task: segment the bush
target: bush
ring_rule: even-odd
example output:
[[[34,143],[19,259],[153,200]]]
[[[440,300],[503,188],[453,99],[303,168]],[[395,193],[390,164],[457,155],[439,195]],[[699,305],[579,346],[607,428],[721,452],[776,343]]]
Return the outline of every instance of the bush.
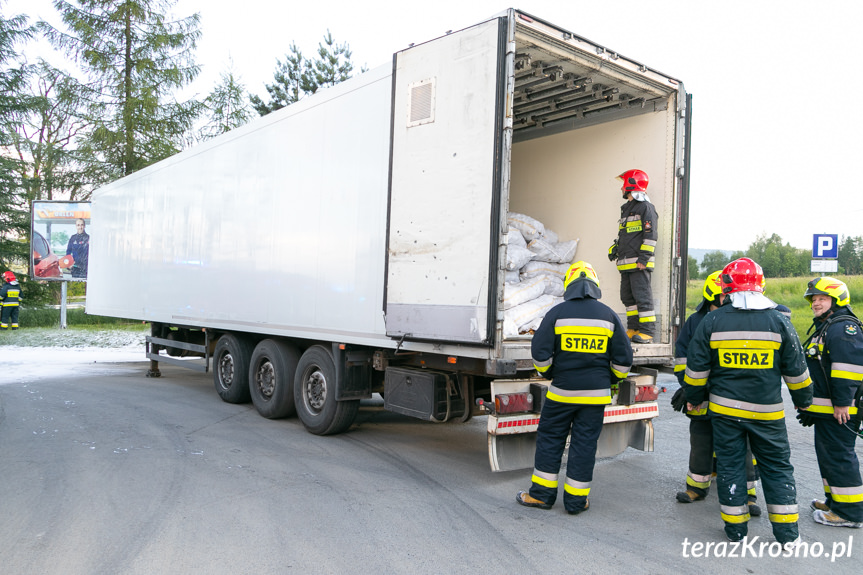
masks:
[[[142,326],[141,322],[133,320],[100,316],[86,314],[84,308],[72,308],[67,310],[67,326],[109,326],[113,327],[134,326]],[[29,308],[22,306],[19,317],[19,323],[22,329],[28,327],[58,327],[60,323],[60,309],[51,307]]]

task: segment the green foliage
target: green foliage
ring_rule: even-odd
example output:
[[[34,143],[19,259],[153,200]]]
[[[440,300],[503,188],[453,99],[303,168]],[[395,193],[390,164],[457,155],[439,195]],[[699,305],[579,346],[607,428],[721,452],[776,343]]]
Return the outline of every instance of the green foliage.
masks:
[[[60,323],[60,309],[52,307],[22,307],[19,320],[22,327],[57,327]],[[72,308],[67,310],[67,326],[121,326],[125,325],[137,327],[143,324],[140,322],[117,318],[90,315],[86,314],[84,308]]]
[[[296,102],[304,96],[315,92],[317,88],[312,70],[312,63],[303,57],[302,52],[293,41],[284,60],[277,60],[277,66],[274,76],[274,83],[265,86],[270,98],[270,102],[265,102],[259,97],[253,94],[249,95],[250,102],[256,111],[262,116]]]
[[[701,267],[702,273],[700,277],[704,278],[711,273],[718,270],[722,270],[732,259],[728,259],[728,256],[724,252],[716,250],[705,254],[702,260]]]
[[[696,258],[690,255],[687,260],[687,276],[689,280],[697,279],[699,276],[698,272],[699,268],[698,262]]]
[[[81,157],[76,145],[78,135],[87,125],[83,117],[85,106],[84,95],[85,89],[73,78],[42,60],[35,70],[36,81],[32,85],[32,96],[37,103],[35,109],[22,119],[18,127],[14,146],[19,156],[27,160],[22,166],[22,174],[25,184],[27,201],[62,199],[87,199],[92,189],[90,162]]]
[[[28,26],[26,16],[19,15],[8,18],[0,14],[0,149],[8,151],[12,148],[17,135],[16,128],[22,119],[35,107],[36,103],[27,93],[28,81],[33,69],[20,62],[18,46],[32,36],[33,30]],[[19,240],[29,232],[29,215],[26,202],[25,184],[21,176],[25,164],[20,157],[5,152],[0,154],[0,272],[12,269],[18,271],[25,267],[28,260],[28,245]]]
[[[347,43],[337,44],[328,29],[323,41],[319,45],[316,60],[312,62],[312,66],[316,87],[330,87],[350,78],[353,67],[351,60],[352,53],[349,48]]]
[[[317,50],[317,57],[313,60],[306,59],[293,41],[284,62],[277,59],[277,67],[274,76],[274,83],[265,85],[270,98],[268,102],[253,94],[249,94],[250,101],[257,112],[262,116],[296,102],[308,95],[315,93],[319,88],[335,85],[351,77],[354,66],[351,60],[351,52],[347,43],[337,44],[328,30]]]
[[[801,341],[806,339],[808,330],[812,323],[812,313],[809,304],[803,297],[808,281],[818,274],[811,274],[803,277],[785,278],[768,278],[764,294],[777,303],[787,306],[791,311],[791,321]],[[863,275],[850,276],[836,275],[835,277],[846,283],[851,294],[851,303],[853,309],[856,305],[863,311]],[[690,280],[687,285],[686,302],[686,317],[693,313],[695,308],[702,298],[703,281]]]
[[[205,140],[226,132],[243,125],[252,118],[253,113],[246,98],[245,88],[232,71],[222,72],[220,82],[206,98],[204,104],[208,121],[201,131],[201,139]]]
[[[770,278],[791,277],[800,276],[809,273],[811,256],[810,252],[793,247],[787,243],[783,245],[781,237],[773,233],[769,238],[765,235],[759,236],[746,252],[746,256],[752,259],[761,266],[766,277]]]
[[[863,237],[858,236],[856,237],[845,237],[841,240],[838,256],[838,266],[848,275],[863,274]]]
[[[44,22],[39,24],[54,45],[62,49],[82,67],[88,75],[87,92],[90,128],[82,151],[96,154],[102,161],[106,179],[127,175],[180,151],[184,136],[200,112],[201,103],[194,101],[176,102],[174,92],[191,82],[198,74],[199,68],[194,62],[192,54],[200,35],[198,14],[176,20],[168,20],[166,15],[177,0],[127,0],[123,1],[77,0],[77,6],[64,0],[55,0],[54,4],[69,32],[59,30]]]

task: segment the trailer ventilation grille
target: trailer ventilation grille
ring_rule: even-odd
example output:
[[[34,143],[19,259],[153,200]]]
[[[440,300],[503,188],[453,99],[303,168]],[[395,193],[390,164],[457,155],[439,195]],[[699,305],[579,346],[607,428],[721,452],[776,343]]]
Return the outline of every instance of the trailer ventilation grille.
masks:
[[[433,78],[411,84],[409,87],[410,92],[407,127],[411,127],[433,122],[434,118],[435,87]]]

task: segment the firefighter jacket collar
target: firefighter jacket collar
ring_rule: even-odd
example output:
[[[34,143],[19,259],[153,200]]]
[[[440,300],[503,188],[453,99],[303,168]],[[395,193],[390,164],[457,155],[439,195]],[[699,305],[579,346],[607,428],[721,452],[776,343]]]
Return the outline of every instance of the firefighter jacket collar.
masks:
[[[737,309],[752,310],[774,309],[778,305],[760,292],[749,291],[733,292],[728,296],[731,300],[731,305]]]
[[[649,197],[646,192],[632,192],[631,194],[633,199],[640,202],[648,201],[649,202],[650,201]]]
[[[596,284],[589,280],[585,279],[576,279],[570,283],[564,294],[564,300],[582,299],[588,297],[598,300],[602,298],[601,289]]]

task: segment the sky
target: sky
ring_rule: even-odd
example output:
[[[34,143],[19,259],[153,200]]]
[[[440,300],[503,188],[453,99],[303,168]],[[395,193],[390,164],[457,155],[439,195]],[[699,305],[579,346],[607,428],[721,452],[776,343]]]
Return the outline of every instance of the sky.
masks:
[[[355,65],[373,68],[391,61],[392,53],[482,21],[510,7],[518,8],[682,81],[693,97],[690,229],[690,248],[744,250],[761,235],[777,234],[787,243],[810,251],[814,234],[863,235],[863,137],[863,115],[855,109],[863,83],[856,58],[863,56],[863,1],[837,0],[810,4],[770,0],[730,0],[718,2],[620,0],[603,2],[529,0],[514,6],[483,0],[464,1],[444,0],[409,5],[378,1],[274,2],[270,0],[178,0],[172,9],[176,16],[200,13],[202,35],[196,57],[203,70],[189,91],[203,97],[217,84],[220,74],[231,69],[250,92],[266,96],[264,85],[272,81],[277,59],[284,59],[292,41],[310,58],[328,29],[338,43],[348,42]],[[0,0],[3,16],[19,13],[56,22],[56,13],[48,0]]]

